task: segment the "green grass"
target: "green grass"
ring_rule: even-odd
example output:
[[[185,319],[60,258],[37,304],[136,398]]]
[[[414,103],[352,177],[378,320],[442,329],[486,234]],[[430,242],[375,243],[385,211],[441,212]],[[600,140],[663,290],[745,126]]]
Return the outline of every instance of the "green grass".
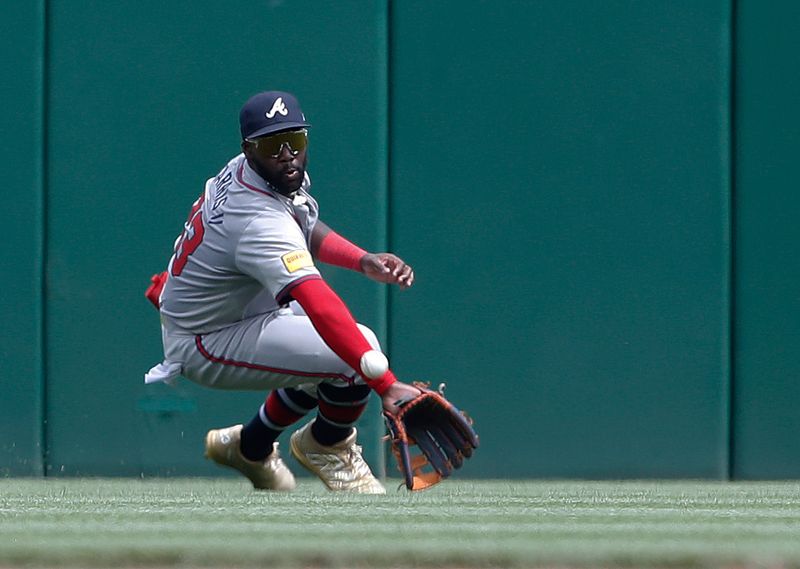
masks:
[[[305,478],[294,494],[257,493],[237,479],[171,479],[149,480],[103,479],[0,479],[0,567],[37,566],[128,567],[364,567],[387,568],[412,567],[800,567],[800,483],[620,482],[559,482],[447,481],[432,490],[414,494],[390,489],[388,496],[358,496],[329,494],[318,482]]]

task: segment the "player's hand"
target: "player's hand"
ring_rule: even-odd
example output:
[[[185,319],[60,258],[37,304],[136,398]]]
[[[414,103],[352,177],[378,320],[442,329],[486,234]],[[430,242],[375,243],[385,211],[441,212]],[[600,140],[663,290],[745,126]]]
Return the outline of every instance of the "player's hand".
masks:
[[[391,385],[381,397],[383,410],[392,414],[397,414],[401,405],[405,402],[414,398],[422,393],[420,389],[409,384],[398,381]]]
[[[410,288],[414,281],[414,274],[413,269],[397,256],[390,253],[368,253],[362,257],[360,262],[362,270],[366,276],[378,282],[392,284],[396,284],[402,289]]]

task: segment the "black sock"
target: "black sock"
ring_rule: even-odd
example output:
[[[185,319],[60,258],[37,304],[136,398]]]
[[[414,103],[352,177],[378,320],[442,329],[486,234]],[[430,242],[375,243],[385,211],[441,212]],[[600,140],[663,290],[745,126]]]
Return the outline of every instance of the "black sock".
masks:
[[[250,422],[243,427],[241,435],[240,450],[245,458],[252,461],[261,461],[271,454],[274,442],[287,427],[297,421],[317,405],[317,400],[300,389],[290,388],[283,388],[271,392],[257,413]]]
[[[282,431],[276,431],[264,425],[258,414],[247,424],[243,427],[241,435],[240,448],[243,456],[247,459],[253,461],[263,461],[272,451],[273,443]]]
[[[319,405],[317,416],[311,427],[313,437],[320,444],[324,446],[331,446],[344,440],[353,432],[353,427],[365,409],[371,389],[365,385],[341,387],[336,387],[330,384],[320,384],[317,389]]]

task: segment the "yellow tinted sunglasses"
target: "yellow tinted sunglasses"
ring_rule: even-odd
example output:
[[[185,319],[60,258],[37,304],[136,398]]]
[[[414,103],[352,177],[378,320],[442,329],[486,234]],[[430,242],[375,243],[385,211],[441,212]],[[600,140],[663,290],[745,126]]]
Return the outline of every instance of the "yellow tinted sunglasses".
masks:
[[[278,133],[273,135],[246,140],[253,145],[259,155],[264,158],[278,158],[284,146],[287,146],[293,156],[306,149],[308,144],[307,129],[297,130]]]

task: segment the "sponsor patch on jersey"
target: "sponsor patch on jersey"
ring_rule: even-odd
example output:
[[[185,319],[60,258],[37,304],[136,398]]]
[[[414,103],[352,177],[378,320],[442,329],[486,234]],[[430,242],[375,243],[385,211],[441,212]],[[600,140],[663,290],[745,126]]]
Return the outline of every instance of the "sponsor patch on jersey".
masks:
[[[308,250],[297,250],[284,254],[281,258],[288,272],[292,273],[302,268],[313,266],[313,260]]]

